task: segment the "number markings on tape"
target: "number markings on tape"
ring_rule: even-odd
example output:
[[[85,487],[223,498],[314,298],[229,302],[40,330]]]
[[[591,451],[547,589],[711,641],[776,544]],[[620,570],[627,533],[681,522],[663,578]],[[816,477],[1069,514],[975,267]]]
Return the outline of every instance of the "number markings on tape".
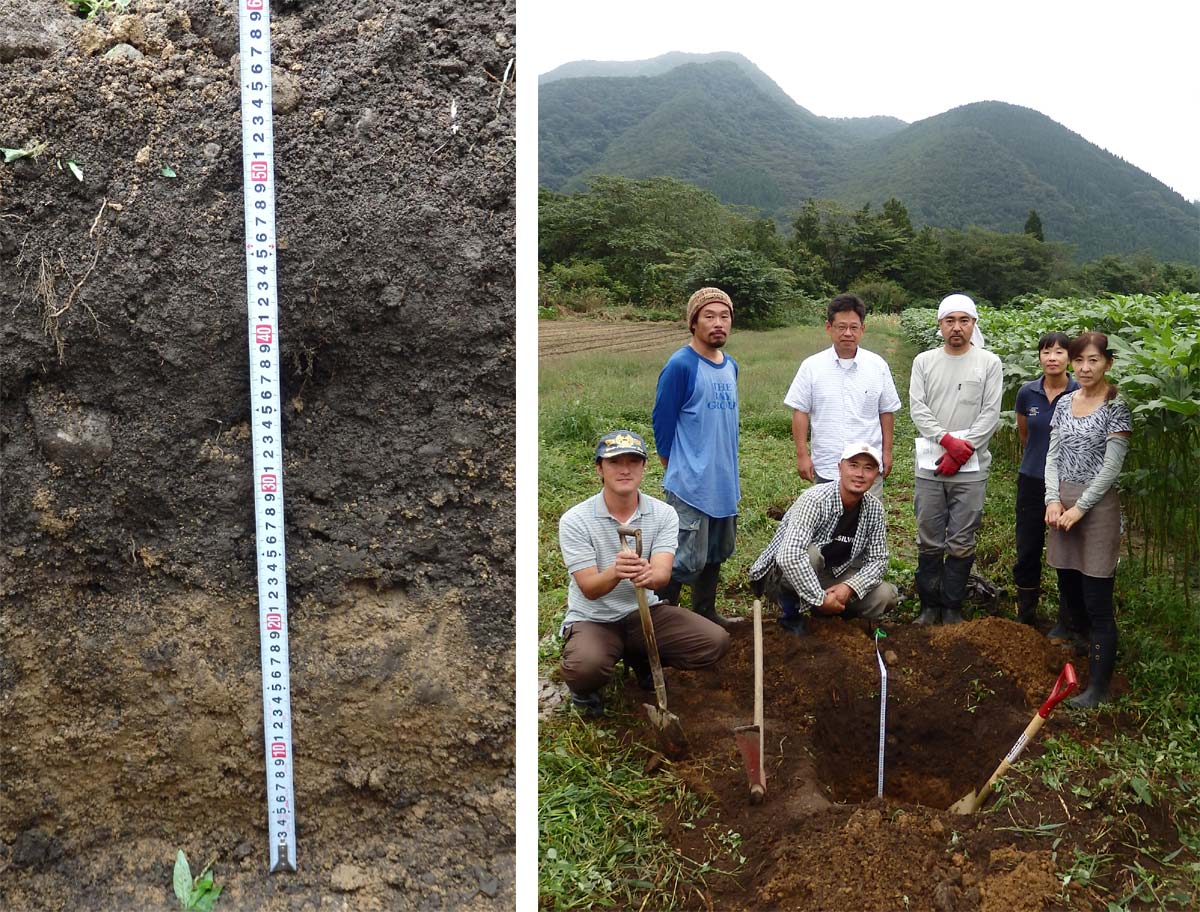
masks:
[[[255,485],[254,490],[268,819],[270,834],[270,872],[296,870],[296,852],[284,524],[282,437],[282,407],[279,379],[279,346],[277,294],[272,98],[269,0],[241,0],[239,9],[241,103],[250,389]]]

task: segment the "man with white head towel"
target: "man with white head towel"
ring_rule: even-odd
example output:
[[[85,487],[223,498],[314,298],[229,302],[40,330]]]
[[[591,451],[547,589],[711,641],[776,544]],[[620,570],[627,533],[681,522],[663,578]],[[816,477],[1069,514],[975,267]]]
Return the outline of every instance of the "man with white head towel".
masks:
[[[910,411],[917,430],[914,501],[918,532],[918,563],[916,583],[922,611],[915,622],[923,624],[962,622],[962,607],[975,554],[976,535],[981,523],[991,455],[987,446],[998,425],[1002,393],[1002,367],[999,357],[985,349],[974,301],[966,294],[954,293],[941,300],[937,320],[943,345],[915,357],[910,378]]]

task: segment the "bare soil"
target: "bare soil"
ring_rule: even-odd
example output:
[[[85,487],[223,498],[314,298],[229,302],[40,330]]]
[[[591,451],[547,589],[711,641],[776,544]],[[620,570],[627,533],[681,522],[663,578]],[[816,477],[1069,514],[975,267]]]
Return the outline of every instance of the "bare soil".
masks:
[[[1016,800],[1022,805],[1015,819],[1007,810],[967,817],[948,812],[951,804],[986,781],[1048,695],[1066,657],[1035,630],[1003,618],[985,617],[956,626],[927,629],[908,624],[889,626],[879,649],[895,654],[889,667],[883,798],[877,797],[880,675],[870,624],[836,619],[814,620],[810,637],[793,637],[766,618],[764,629],[767,798],[754,807],[732,729],[753,721],[753,644],[749,621],[733,627],[731,651],[715,668],[692,672],[668,670],[669,706],[680,717],[692,750],[676,767],[686,783],[712,805],[701,827],[665,820],[670,841],[689,858],[708,857],[723,835],[747,861],[733,875],[709,874],[693,899],[693,908],[731,910],[930,910],[954,912],[1088,908],[1094,898],[1080,890],[1062,892],[1049,840],[1013,830],[1014,820],[1067,821],[1068,810],[1056,794],[1041,789]],[[1024,756],[1038,756],[1043,738],[1073,725],[1070,709],[1058,708]],[[1085,814],[1071,816],[1081,846],[1093,836]],[[652,699],[628,679],[625,696],[634,706]],[[1071,836],[1057,847],[1069,857]],[[724,855],[727,868],[737,868],[732,854]],[[649,730],[639,730],[636,737],[652,741]]]
[[[248,397],[236,5],[224,0],[132,0],[127,16],[105,13],[85,24],[58,0],[34,0],[0,9],[0,147],[43,149],[0,168],[0,454],[3,458],[0,647],[0,887],[6,910],[170,909],[174,853],[184,848],[196,868],[212,857],[223,909],[510,909],[513,901],[513,734],[514,116],[514,3],[282,0],[272,11],[288,568],[299,873],[268,876]]]

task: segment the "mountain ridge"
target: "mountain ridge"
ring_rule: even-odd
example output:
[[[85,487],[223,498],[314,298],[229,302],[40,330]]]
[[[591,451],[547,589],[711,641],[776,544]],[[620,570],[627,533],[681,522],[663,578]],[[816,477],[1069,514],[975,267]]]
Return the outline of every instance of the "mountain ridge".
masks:
[[[566,192],[582,189],[591,175],[610,174],[632,177],[672,176],[711,190],[724,202],[752,206],[783,221],[809,197],[832,199],[856,208],[897,196],[917,223],[953,229],[973,225],[999,231],[1020,231],[1030,209],[1037,209],[1049,238],[1073,243],[1080,258],[1147,251],[1161,259],[1200,263],[1200,209],[1157,179],[1034,109],[994,100],[970,103],[910,124],[887,118],[821,118],[797,103],[743,55],[727,52],[700,56],[674,52],[648,61],[572,62],[539,77],[539,185]]]

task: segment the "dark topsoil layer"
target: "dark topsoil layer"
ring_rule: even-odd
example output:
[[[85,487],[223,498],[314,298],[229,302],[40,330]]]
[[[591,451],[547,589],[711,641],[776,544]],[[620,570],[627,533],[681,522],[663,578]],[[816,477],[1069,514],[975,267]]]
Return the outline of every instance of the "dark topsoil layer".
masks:
[[[3,462],[0,891],[12,909],[168,908],[174,850],[185,848],[196,867],[213,855],[229,908],[500,908],[512,906],[513,768],[514,81],[501,82],[515,51],[513,2],[283,1],[272,10],[283,410],[300,873],[265,877],[266,834],[249,429],[236,5],[230,0],[133,0],[129,13],[83,23],[56,0],[37,0],[0,10],[0,146],[42,150],[0,168],[0,446]]]
[[[1035,824],[1067,819],[1060,797],[1036,784],[996,812],[967,818],[948,811],[951,804],[985,783],[1049,694],[1067,657],[1034,629],[991,616],[952,627],[889,626],[879,649],[889,653],[884,796],[877,798],[880,674],[870,624],[833,619],[813,621],[811,636],[799,638],[781,631],[770,617],[764,623],[764,674],[766,801],[752,806],[745,771],[732,731],[753,719],[753,642],[750,622],[734,626],[729,654],[714,668],[695,672],[668,671],[670,709],[679,716],[692,750],[675,771],[711,805],[701,827],[665,820],[669,840],[690,858],[706,858],[722,844],[728,849],[718,862],[736,875],[710,874],[685,903],[688,908],[731,910],[930,910],[960,912],[1088,908],[1095,898],[1076,888],[1064,895],[1049,842],[1030,833]],[[1101,814],[1074,809],[1071,832],[1056,848],[1068,858],[1074,844],[1096,852],[1089,839],[1104,828]],[[1038,756],[1043,738],[1086,721],[1086,716],[1059,706],[1025,754]],[[653,699],[626,680],[626,697],[633,706]],[[1166,843],[1172,830],[1165,819],[1149,822]],[[652,739],[644,718],[632,737]],[[1021,825],[1027,832],[999,829]]]

